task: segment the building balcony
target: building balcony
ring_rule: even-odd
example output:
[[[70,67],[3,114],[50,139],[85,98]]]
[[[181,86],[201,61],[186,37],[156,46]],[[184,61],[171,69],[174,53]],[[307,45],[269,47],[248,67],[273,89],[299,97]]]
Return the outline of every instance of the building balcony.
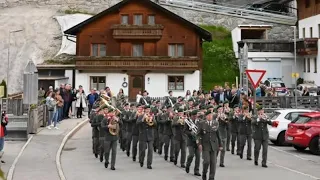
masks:
[[[101,57],[82,57],[78,56],[76,59],[76,69],[79,70],[138,70],[154,70],[154,71],[158,70],[162,71],[166,70],[183,71],[194,71],[200,69],[200,61],[198,57],[179,57],[157,56],[147,56],[139,57],[123,56]]]
[[[113,38],[116,39],[130,40],[133,39],[152,39],[157,40],[161,39],[162,35],[162,32],[164,28],[162,25],[143,25],[139,26],[135,25],[114,25],[112,26],[113,32]]]
[[[318,38],[304,38],[306,39],[301,39],[297,40],[297,54],[300,55],[317,55],[318,51]]]
[[[246,40],[243,40],[238,42],[239,48],[243,48],[245,43],[248,47],[248,52],[293,52],[294,47],[292,41],[280,40],[272,40],[254,39],[250,39]]]

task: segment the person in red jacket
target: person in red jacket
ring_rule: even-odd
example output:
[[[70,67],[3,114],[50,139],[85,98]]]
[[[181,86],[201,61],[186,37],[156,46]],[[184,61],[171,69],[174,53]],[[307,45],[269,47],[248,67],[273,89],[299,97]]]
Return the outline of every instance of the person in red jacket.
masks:
[[[8,123],[8,117],[6,113],[6,111],[3,111],[1,115],[1,119],[0,134],[0,155],[1,163],[5,163],[2,159],[2,157],[4,153],[3,149],[4,147],[4,138],[7,134],[6,126]]]

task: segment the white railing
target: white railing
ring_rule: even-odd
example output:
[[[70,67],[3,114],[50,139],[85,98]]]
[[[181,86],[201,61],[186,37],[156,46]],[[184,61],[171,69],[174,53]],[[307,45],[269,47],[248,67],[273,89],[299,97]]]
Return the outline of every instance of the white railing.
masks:
[[[288,25],[295,25],[297,20],[297,17],[293,14],[278,14],[270,12],[271,11],[265,12],[263,11],[246,9],[245,7],[236,6],[227,4],[212,4],[201,2],[200,2],[193,0],[158,0],[158,3],[161,5],[187,9],[204,12],[211,13],[226,15],[242,18],[251,19],[260,21],[269,22]]]

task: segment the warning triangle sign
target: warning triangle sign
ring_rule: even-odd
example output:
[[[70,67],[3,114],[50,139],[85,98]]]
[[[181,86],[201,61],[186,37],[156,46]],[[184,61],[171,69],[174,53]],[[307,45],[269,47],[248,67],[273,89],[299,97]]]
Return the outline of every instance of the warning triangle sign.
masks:
[[[255,89],[256,88],[257,88],[259,84],[266,72],[266,70],[246,70],[246,75],[247,73],[248,78]]]

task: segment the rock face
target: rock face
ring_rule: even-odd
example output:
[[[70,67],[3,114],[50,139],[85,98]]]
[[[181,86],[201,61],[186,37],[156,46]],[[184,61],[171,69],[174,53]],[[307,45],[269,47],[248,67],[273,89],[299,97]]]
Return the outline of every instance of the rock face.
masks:
[[[111,6],[119,2],[121,0],[0,0],[0,81],[7,78],[7,72],[9,71],[9,93],[13,93],[21,91],[23,86],[23,70],[29,60],[33,60],[37,64],[54,57],[60,49],[62,36],[60,27],[53,17],[56,15],[62,15],[63,11],[72,9],[81,11],[85,11],[89,13],[96,13],[102,11]],[[273,39],[287,39],[292,37],[292,27],[281,25],[227,16],[209,13],[197,12],[190,10],[169,7],[165,7],[177,14],[194,23],[199,24],[203,24],[223,26],[231,30],[239,25],[248,24],[261,24],[274,25],[273,29],[269,33],[269,37]],[[220,0],[219,2],[234,4],[240,5],[253,2],[253,0]],[[11,33],[10,44],[9,70],[7,67],[8,53],[9,31],[15,31],[17,30],[24,30],[20,32]]]

